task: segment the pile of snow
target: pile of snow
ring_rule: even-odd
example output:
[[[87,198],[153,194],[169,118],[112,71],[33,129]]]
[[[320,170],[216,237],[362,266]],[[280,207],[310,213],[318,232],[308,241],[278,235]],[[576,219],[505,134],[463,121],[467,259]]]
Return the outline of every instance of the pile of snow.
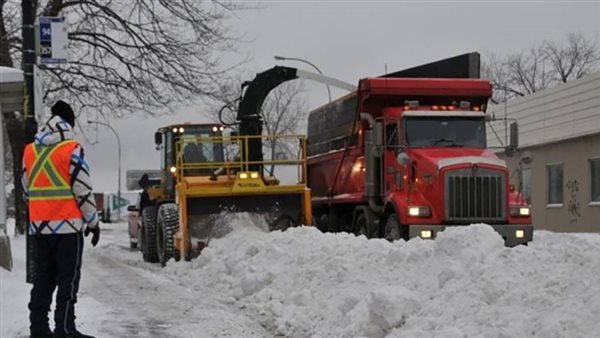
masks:
[[[100,245],[96,247],[86,246],[82,287],[77,308],[78,324],[82,331],[102,337],[129,336],[170,337],[192,336],[263,337],[267,336],[310,337],[599,337],[600,327],[600,234],[559,234],[538,230],[529,246],[505,248],[502,240],[487,224],[447,229],[435,241],[412,240],[392,243],[344,234],[324,234],[311,227],[301,227],[282,232],[265,233],[264,224],[245,214],[229,214],[221,221],[231,232],[221,238],[215,237],[199,258],[189,262],[169,262],[166,268],[142,262],[141,254],[128,248],[127,225],[122,224],[104,224]],[[29,285],[24,283],[24,237],[19,237],[12,240],[16,266],[13,272],[0,271],[0,337],[19,337],[27,334]]]
[[[597,319],[600,312],[600,235],[556,234],[538,231],[529,247],[505,248],[502,240],[491,227],[482,224],[450,229],[440,234],[436,241],[411,240],[393,243],[345,234],[323,234],[311,227],[291,229],[285,232],[264,233],[255,226],[244,226],[253,222],[242,215],[231,222],[234,231],[224,238],[214,240],[199,258],[189,263],[170,263],[160,274],[197,290],[210,290],[257,318],[263,326],[275,335],[299,337],[432,337],[483,336],[506,337],[590,337],[598,334],[600,327]]]

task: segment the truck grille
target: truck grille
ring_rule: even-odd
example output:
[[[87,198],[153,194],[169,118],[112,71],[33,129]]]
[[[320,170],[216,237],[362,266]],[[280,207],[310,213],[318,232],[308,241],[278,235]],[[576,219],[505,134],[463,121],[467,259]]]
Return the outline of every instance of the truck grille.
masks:
[[[446,220],[452,222],[492,222],[505,220],[506,199],[505,175],[499,171],[480,168],[476,170],[470,168],[446,171],[445,190],[445,211]]]

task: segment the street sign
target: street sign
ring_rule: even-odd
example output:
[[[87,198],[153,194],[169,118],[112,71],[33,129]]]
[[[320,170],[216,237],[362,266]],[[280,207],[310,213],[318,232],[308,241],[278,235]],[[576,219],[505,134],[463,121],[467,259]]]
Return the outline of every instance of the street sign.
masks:
[[[59,64],[68,62],[68,38],[66,22],[64,17],[40,17],[37,19],[36,32],[36,51],[38,58],[38,64]]]
[[[119,201],[119,199],[118,196],[114,196],[112,200],[112,209],[115,210],[116,210],[129,205],[130,203],[130,201],[121,197]]]

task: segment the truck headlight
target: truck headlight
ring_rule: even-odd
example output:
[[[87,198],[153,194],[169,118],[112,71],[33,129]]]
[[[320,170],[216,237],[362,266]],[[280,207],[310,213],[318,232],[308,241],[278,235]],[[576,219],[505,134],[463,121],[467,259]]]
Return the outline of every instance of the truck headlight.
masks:
[[[257,179],[259,177],[259,173],[257,172],[252,172],[251,171],[250,176],[253,179]]]
[[[409,216],[414,217],[430,217],[431,213],[430,208],[425,206],[409,206],[408,211]]]
[[[515,233],[515,237],[518,238],[524,238],[524,231],[522,230],[516,230]]]
[[[428,239],[432,238],[432,234],[433,235],[431,230],[421,230],[420,233],[420,237],[424,239]]]
[[[239,178],[242,179],[248,179],[248,174],[249,173],[243,172],[239,174]]]
[[[521,207],[511,207],[511,216],[516,217],[529,217],[530,215],[530,208],[528,207],[523,207],[519,206]]]

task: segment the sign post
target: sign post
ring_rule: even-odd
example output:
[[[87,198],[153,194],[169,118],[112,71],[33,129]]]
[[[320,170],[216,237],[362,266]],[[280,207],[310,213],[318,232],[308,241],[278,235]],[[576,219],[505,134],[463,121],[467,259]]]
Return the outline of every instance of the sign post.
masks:
[[[42,70],[47,64],[63,64],[68,63],[68,35],[66,21],[64,17],[38,17],[34,24],[35,13],[33,1],[27,1],[23,0],[23,41],[24,49],[23,54],[28,57],[24,60],[27,94],[28,95],[26,112],[27,120],[26,122],[27,138],[26,142],[33,142],[34,136],[37,130],[36,115],[37,110],[41,111],[41,106],[42,88],[41,84],[35,85],[38,70],[37,65],[44,65],[38,69]],[[32,284],[34,277],[33,257],[35,256],[35,248],[30,240],[29,234],[26,241],[26,281]]]

